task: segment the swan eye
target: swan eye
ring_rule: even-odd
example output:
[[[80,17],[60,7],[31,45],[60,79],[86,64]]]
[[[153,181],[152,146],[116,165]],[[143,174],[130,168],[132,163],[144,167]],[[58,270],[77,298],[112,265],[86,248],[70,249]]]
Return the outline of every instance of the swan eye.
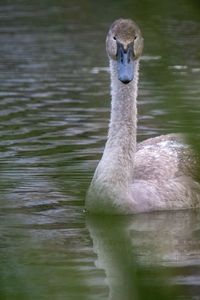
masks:
[[[134,39],[135,41],[137,38],[137,36],[135,36]]]
[[[116,37],[114,35],[113,39],[116,40]]]

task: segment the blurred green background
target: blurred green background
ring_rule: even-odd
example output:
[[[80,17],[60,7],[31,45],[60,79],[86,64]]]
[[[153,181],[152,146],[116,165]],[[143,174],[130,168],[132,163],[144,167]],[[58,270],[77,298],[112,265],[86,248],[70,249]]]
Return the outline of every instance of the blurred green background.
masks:
[[[0,160],[0,231],[1,235],[0,252],[0,299],[59,299],[113,299],[117,300],[126,299],[199,299],[200,289],[200,241],[199,211],[156,213],[125,217],[89,217],[83,213],[85,194],[105,143],[109,118],[110,102],[108,61],[105,50],[105,36],[110,25],[117,17],[133,18],[141,27],[145,42],[144,54],[141,61],[138,103],[138,140],[171,132],[188,132],[188,139],[198,154],[200,121],[199,115],[200,69],[200,1],[188,0],[126,0],[122,1],[52,0],[41,1],[35,0],[1,0],[0,5]]]

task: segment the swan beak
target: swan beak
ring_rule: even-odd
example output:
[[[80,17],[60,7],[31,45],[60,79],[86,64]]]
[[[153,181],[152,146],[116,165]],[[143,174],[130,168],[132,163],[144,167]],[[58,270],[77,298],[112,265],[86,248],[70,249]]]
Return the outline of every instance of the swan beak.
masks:
[[[132,43],[127,46],[127,49],[124,49],[123,44],[122,44],[118,42],[117,45],[117,55],[118,73],[118,78],[122,83],[127,84],[134,79],[134,58],[133,47]]]

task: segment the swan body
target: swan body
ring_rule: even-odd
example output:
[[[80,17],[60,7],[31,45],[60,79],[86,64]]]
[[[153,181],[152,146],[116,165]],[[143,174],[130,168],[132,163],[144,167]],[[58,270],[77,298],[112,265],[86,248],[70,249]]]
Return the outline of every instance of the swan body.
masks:
[[[111,115],[108,136],[103,155],[97,167],[87,194],[86,201],[86,208],[89,212],[96,213],[121,214],[127,214],[160,210],[183,209],[198,207],[200,204],[200,184],[193,179],[195,174],[195,158],[189,146],[184,143],[184,138],[175,134],[161,136],[149,139],[136,145],[137,125],[137,107],[136,103],[137,95],[139,61],[143,48],[143,40],[141,32],[136,23],[131,20],[125,19],[119,19],[112,24],[107,36],[106,45],[108,55],[110,63],[111,79]]]

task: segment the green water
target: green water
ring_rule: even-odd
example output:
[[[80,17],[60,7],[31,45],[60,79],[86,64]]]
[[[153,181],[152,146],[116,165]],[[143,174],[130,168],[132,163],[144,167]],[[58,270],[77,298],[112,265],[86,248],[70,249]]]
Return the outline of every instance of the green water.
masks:
[[[147,1],[143,0],[107,1],[55,0],[43,1],[23,0],[9,1],[1,0],[0,5],[0,206],[0,299],[50,299],[54,300],[95,299],[140,299],[200,299],[200,227],[199,223],[200,211],[192,211],[168,213],[156,213],[125,217],[89,217],[83,213],[85,194],[96,165],[101,155],[106,138],[110,107],[108,63],[105,51],[105,35],[112,21],[119,17],[129,17],[136,20],[142,28],[145,41],[145,50],[141,61],[138,106],[139,113],[138,130],[138,141],[163,133],[187,131],[198,136],[200,125],[199,111],[200,75],[199,33],[200,29],[200,7],[198,1]],[[200,145],[194,144],[198,151]]]

